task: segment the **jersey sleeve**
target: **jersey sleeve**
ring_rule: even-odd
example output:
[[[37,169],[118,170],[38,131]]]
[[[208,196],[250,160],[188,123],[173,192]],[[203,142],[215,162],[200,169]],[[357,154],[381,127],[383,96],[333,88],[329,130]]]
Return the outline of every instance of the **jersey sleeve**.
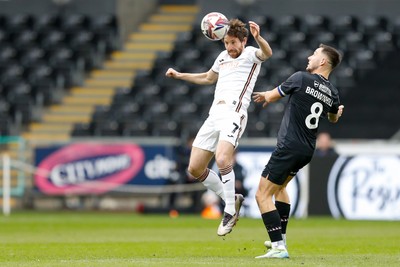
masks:
[[[222,60],[224,56],[224,52],[225,51],[221,52],[215,60],[213,66],[212,65],[211,70],[218,74],[220,70],[220,64],[221,58]]]
[[[333,98],[333,103],[329,111],[329,113],[336,114],[337,114],[338,110],[338,107],[341,105],[339,96],[340,95],[336,94],[336,97]]]
[[[257,48],[252,46],[249,46],[245,48],[248,49],[250,57],[251,62],[258,63],[256,64],[260,63],[265,62],[259,58],[256,53],[258,50]]]
[[[301,72],[297,72],[293,74],[287,79],[287,80],[280,85],[278,86],[278,90],[281,96],[283,97],[287,95],[291,94],[300,89],[302,84],[302,74]]]

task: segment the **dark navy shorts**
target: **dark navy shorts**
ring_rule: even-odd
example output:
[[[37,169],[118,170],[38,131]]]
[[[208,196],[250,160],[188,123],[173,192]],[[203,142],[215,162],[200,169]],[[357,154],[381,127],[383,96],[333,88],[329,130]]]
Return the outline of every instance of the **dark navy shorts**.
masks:
[[[270,159],[262,173],[262,177],[266,178],[268,175],[268,180],[278,185],[282,185],[286,180],[289,176],[295,176],[300,169],[306,165],[311,161],[313,155],[307,155],[294,153],[294,152],[289,150],[280,148],[276,148],[273,152]]]

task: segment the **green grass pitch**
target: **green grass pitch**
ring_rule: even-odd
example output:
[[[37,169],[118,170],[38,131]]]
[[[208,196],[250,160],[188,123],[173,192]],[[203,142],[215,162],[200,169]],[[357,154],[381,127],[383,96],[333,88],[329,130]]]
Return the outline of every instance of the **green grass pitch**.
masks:
[[[289,223],[288,244],[291,259],[254,259],[254,257],[266,253],[262,243],[268,238],[261,220],[257,219],[241,218],[232,233],[223,238],[217,236],[216,232],[219,221],[202,219],[199,215],[182,215],[176,218],[160,215],[138,215],[129,213],[77,212],[17,212],[8,217],[0,217],[0,266],[110,266],[114,267],[129,266],[248,266],[400,266],[400,221],[350,221],[325,218],[291,219]]]

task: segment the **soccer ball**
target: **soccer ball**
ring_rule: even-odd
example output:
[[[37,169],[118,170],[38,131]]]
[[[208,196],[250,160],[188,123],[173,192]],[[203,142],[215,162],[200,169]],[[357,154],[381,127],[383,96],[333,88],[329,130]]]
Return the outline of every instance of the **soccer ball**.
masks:
[[[220,13],[216,12],[211,12],[204,16],[204,17],[201,22],[201,29],[206,38],[213,41],[217,41],[223,39],[229,29],[229,21],[226,17],[226,16]]]

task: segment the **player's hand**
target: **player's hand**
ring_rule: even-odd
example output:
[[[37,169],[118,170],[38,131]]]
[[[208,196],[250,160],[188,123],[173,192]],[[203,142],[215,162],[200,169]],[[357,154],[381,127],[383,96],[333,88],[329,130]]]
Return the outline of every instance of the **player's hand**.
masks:
[[[173,78],[177,79],[178,75],[178,73],[175,69],[171,68],[169,68],[165,74],[167,77]]]
[[[340,105],[338,108],[338,110],[337,115],[339,119],[341,116],[342,116],[344,108],[344,105]]]
[[[257,39],[260,35],[260,28],[258,24],[252,21],[249,21],[249,23],[250,31],[254,38]]]
[[[269,103],[266,99],[266,92],[254,92],[253,94],[253,98],[254,102],[259,103],[263,103],[263,107],[266,107]]]

